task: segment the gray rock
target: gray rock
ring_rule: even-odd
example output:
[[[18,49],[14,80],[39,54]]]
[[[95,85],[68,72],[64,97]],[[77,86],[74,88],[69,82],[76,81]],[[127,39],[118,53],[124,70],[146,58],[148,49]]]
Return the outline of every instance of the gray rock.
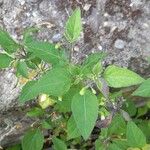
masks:
[[[53,34],[52,41],[55,42],[59,42],[63,36],[62,34],[58,33],[54,35]]]
[[[65,11],[62,11],[60,12],[57,6],[57,4],[58,2],[60,5],[61,1],[59,0],[60,1],[56,0],[57,3],[54,2],[56,1],[52,1],[44,0],[40,3],[39,8],[40,12],[45,16],[47,16],[51,21],[52,22],[56,24],[60,27],[63,27],[64,26],[65,18]]]
[[[123,49],[125,46],[125,42],[123,40],[119,39],[118,38],[115,42],[114,47],[115,45],[115,48],[119,49]]]
[[[73,58],[75,63],[81,62],[87,56],[92,52],[99,51],[104,51],[108,53],[107,59],[103,63],[107,65],[112,63],[121,66],[129,67],[131,69],[141,74],[146,77],[150,76],[150,68],[149,64],[145,60],[150,54],[149,48],[150,46],[150,22],[149,18],[150,10],[150,0],[131,0],[131,2],[126,0],[97,0],[97,5],[95,1],[87,1],[90,8],[85,11],[82,11],[82,15],[84,24],[84,36],[82,36],[76,44],[79,50],[75,51]],[[0,0],[0,27],[4,27],[11,35],[13,37],[18,40],[22,40],[22,35],[24,28],[37,25],[45,29],[40,32],[39,39],[50,41],[57,42],[61,41],[66,46],[67,44],[62,38],[65,22],[72,10],[71,8],[82,5],[75,1],[57,0],[12,0]],[[19,91],[18,87],[16,88],[17,80],[12,70],[8,70],[4,71],[0,71],[0,112],[2,113],[10,109],[18,106],[17,99]],[[86,6],[85,2],[82,6]],[[5,118],[9,118],[8,116],[4,117]],[[16,120],[19,119],[17,116]],[[6,135],[9,131],[5,133]]]
[[[0,113],[9,109],[12,107],[16,106],[18,96],[19,92],[19,87],[17,87],[17,79],[12,70],[9,70],[5,71],[0,71]]]

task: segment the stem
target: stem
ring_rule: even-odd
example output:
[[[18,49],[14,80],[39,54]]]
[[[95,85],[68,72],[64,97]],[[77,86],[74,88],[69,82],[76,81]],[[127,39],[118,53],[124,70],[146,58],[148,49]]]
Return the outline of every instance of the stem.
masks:
[[[71,43],[71,49],[69,55],[69,62],[71,63],[72,62],[72,58],[73,52],[74,44]]]
[[[101,89],[102,91],[102,84],[99,80],[98,77],[95,77],[94,80],[97,86],[97,87],[102,94]]]

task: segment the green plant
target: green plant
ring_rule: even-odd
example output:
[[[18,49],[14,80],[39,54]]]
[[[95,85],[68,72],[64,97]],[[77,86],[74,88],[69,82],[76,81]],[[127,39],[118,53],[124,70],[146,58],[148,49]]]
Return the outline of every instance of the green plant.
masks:
[[[70,44],[71,50],[65,50],[52,43],[39,41],[34,38],[34,34],[40,29],[32,28],[25,31],[23,41],[19,43],[15,42],[6,31],[0,30],[0,44],[4,51],[0,55],[0,69],[2,69],[10,66],[16,69],[16,75],[18,76],[20,84],[25,84],[23,87],[18,100],[22,103],[36,99],[38,103],[38,107],[32,108],[26,115],[30,117],[39,117],[40,121],[34,123],[31,129],[27,132],[22,140],[22,150],[41,150],[44,144],[44,139],[43,130],[51,130],[51,135],[45,140],[49,141],[55,150],[66,150],[68,146],[73,149],[76,145],[80,145],[80,149],[87,149],[89,143],[84,141],[91,141],[91,135],[95,126],[99,126],[101,130],[100,134],[95,143],[95,150],[107,150],[140,149],[144,150],[149,149],[150,140],[148,140],[149,136],[144,133],[134,122],[127,114],[133,117],[137,111],[133,102],[128,100],[128,96],[124,97],[123,89],[118,92],[118,89],[141,84],[139,88],[132,94],[136,96],[150,97],[150,79],[145,80],[137,74],[130,70],[113,65],[108,66],[106,69],[102,66],[102,61],[107,55],[103,52],[99,52],[91,54],[83,61],[82,65],[72,63],[73,46],[78,39],[82,31],[81,14],[80,10],[78,7],[67,21],[65,31],[65,37]],[[117,106],[118,100],[123,97],[124,99],[124,110]],[[103,124],[97,125],[101,116],[105,117]],[[117,92],[109,92],[109,87],[117,90]],[[150,122],[146,121],[146,124],[150,131]]]

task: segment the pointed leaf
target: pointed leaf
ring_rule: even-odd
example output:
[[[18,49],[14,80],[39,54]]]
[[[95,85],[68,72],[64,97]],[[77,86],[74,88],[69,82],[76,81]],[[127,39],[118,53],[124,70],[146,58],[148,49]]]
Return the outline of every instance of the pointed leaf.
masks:
[[[14,53],[19,47],[19,46],[10,36],[7,32],[1,29],[0,30],[0,46],[8,53]]]
[[[7,55],[5,54],[0,54],[0,69],[9,67],[10,63],[12,63],[10,62],[14,60],[13,59]]]
[[[119,135],[117,134],[121,135],[125,133],[126,131],[126,124],[122,116],[118,114],[113,118],[113,119],[108,129],[108,134],[110,135],[115,134]]]
[[[81,16],[81,12],[79,8],[77,8],[73,13],[68,20],[66,24],[65,35],[68,41],[71,43],[75,42],[78,38],[79,37],[82,30]]]
[[[88,91],[85,91],[84,95],[81,95],[78,93],[73,97],[72,102],[71,109],[72,107],[73,116],[79,130],[84,139],[87,140],[91,133],[93,129],[97,119],[98,115],[98,101],[96,96],[91,92],[87,90]]]
[[[57,64],[60,60],[61,62],[63,58],[62,58],[61,54],[58,49],[56,49],[54,44],[51,44],[47,42],[33,41],[29,43],[25,43],[27,44],[25,45],[28,51],[32,52],[35,56],[43,60],[48,63]]]
[[[26,62],[22,61],[19,61],[17,65],[17,73],[21,75],[26,78],[28,78],[28,70]]]
[[[22,149],[25,150],[42,150],[42,149],[44,142],[44,137],[40,130],[38,129],[33,129],[35,130],[28,131],[25,135],[22,141]]]
[[[46,120],[42,121],[42,128],[47,129],[52,129],[52,127],[49,121],[44,121]]]
[[[28,113],[27,111],[27,116],[32,117],[36,117],[41,116],[45,113],[44,112],[41,108],[36,107],[32,108]]]
[[[117,146],[117,145],[113,143],[109,145],[108,149],[111,150],[123,150]]]
[[[52,141],[54,145],[54,150],[67,150],[67,147],[65,143],[61,140],[55,137],[52,139]]]
[[[127,126],[127,130],[126,135],[128,144],[130,147],[134,147],[143,148],[141,147],[145,146],[146,142],[146,140],[145,136],[141,130],[137,126],[134,122],[130,121],[131,122],[128,122]]]
[[[108,83],[110,87],[118,88],[125,87],[126,87],[139,84],[143,82],[145,80],[137,74],[125,68],[118,67],[113,65],[109,66],[108,66],[105,71],[104,74],[104,78]]]
[[[139,88],[135,91],[134,92],[132,95],[137,96],[146,97],[150,97],[150,78],[148,79],[141,84]]]
[[[92,73],[92,71],[97,64],[98,63],[103,60],[106,56],[106,53],[102,52],[96,52],[98,53],[94,53],[88,56],[88,57],[84,62],[82,66],[82,73],[87,74]],[[101,69],[102,71],[102,68],[98,68]]]
[[[34,98],[40,94],[42,94],[42,93],[54,96],[61,96],[67,92],[70,88],[71,84],[71,81],[70,76],[67,70],[62,68],[54,68],[46,73],[37,81],[32,81],[26,84],[23,88],[19,99],[23,102],[30,100]]]
[[[62,101],[58,101],[56,106],[60,112],[65,112],[63,113],[70,112],[71,112],[71,107],[72,99],[75,94],[80,91],[81,87],[79,85],[77,86],[71,87],[69,91],[62,97]]]
[[[74,119],[72,115],[68,121],[67,126],[67,134],[68,140],[76,138],[80,136],[81,135],[78,129],[74,120]]]

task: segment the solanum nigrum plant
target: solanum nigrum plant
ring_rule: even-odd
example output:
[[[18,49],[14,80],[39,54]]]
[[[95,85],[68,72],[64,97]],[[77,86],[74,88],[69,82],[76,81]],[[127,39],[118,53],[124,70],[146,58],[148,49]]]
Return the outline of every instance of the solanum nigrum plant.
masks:
[[[17,42],[12,39],[8,33],[3,30],[0,30],[0,44],[3,50],[0,54],[0,70],[9,67],[16,69],[16,75],[18,78],[18,84],[22,85],[23,87],[19,97],[19,103],[25,103],[32,100],[36,100],[37,106],[31,109],[26,116],[39,118],[24,135],[20,145],[16,146],[16,149],[31,150],[39,150],[44,149],[43,145],[50,148],[51,147],[56,150],[77,149],[115,150],[130,150],[139,149],[146,150],[150,149],[150,133],[148,136],[139,119],[132,116],[136,116],[137,109],[134,103],[130,98],[134,96],[139,96],[147,98],[150,97],[150,79],[146,80],[134,72],[125,68],[113,65],[104,68],[102,62],[107,55],[103,52],[98,52],[90,54],[81,64],[74,64],[72,61],[73,47],[78,40],[82,31],[81,11],[78,7],[71,15],[66,23],[64,36],[70,45],[70,49],[67,49],[56,44],[37,40],[35,34],[41,29],[34,28],[30,28],[25,31],[22,42]],[[135,91],[126,97],[123,94],[123,88],[140,85]],[[144,121],[144,127],[150,132],[150,121]],[[44,137],[45,130],[49,131],[48,137]],[[96,138],[93,136],[96,131]],[[147,103],[147,108],[150,108],[150,107]],[[47,145],[43,143],[50,143]]]

